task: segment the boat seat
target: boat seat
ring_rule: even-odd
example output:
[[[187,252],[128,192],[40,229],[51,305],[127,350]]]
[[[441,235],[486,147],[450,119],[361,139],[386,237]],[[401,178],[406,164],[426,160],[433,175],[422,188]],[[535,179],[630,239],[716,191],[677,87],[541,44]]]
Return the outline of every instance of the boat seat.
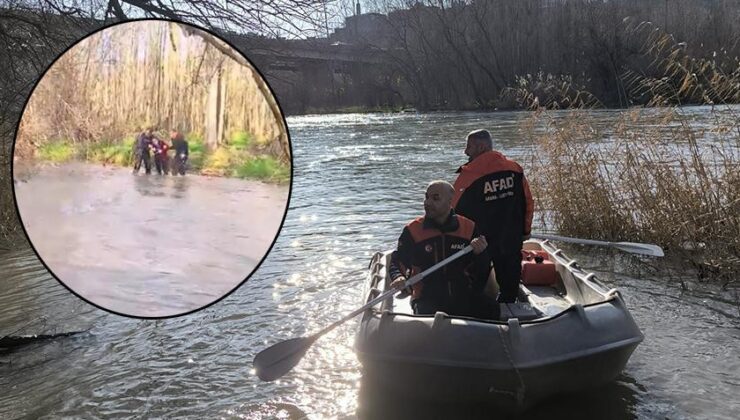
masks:
[[[571,306],[571,302],[565,297],[560,294],[555,288],[546,286],[530,286],[520,285],[520,288],[532,306],[542,313],[545,316],[553,316],[567,309]]]

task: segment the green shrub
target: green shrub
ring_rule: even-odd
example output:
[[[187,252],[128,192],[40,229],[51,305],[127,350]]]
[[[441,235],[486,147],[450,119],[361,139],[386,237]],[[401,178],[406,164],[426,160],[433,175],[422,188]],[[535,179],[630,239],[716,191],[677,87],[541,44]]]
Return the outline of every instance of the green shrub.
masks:
[[[100,143],[96,143],[90,144],[86,147],[84,155],[85,159],[93,162],[113,164],[123,166],[129,165],[133,159],[133,139],[127,139],[120,142],[114,142],[104,141]]]
[[[136,139],[135,138],[134,136],[130,136],[123,139],[122,144],[130,150],[132,150]]]
[[[290,177],[290,168],[281,164],[273,158],[268,156],[253,157],[235,168],[235,175],[238,177],[280,182],[287,182]]]
[[[190,151],[188,158],[188,164],[193,171],[198,171],[203,168],[204,164],[204,157],[202,152],[194,152]]]
[[[75,155],[75,150],[74,145],[62,140],[63,141],[55,141],[41,145],[38,151],[38,156],[43,160],[55,162],[64,162],[73,159]]]
[[[230,171],[230,166],[235,162],[235,157],[230,149],[225,147],[220,147],[213,152],[207,155],[202,169],[212,174],[228,175]]]
[[[205,149],[205,143],[203,138],[199,134],[190,132],[186,136],[186,141],[188,142],[189,150],[189,154],[199,153],[203,153]]]
[[[247,149],[249,145],[254,143],[254,137],[250,133],[243,131],[237,131],[232,134],[228,141],[228,145],[238,150]]]

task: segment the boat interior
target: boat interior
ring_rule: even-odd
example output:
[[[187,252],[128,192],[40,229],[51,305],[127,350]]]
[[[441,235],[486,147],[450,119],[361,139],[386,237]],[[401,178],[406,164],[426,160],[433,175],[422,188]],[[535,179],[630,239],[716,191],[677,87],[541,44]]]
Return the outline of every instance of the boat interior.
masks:
[[[506,321],[514,317],[521,322],[538,320],[556,316],[574,305],[583,306],[603,302],[612,298],[619,292],[615,289],[608,289],[598,281],[594,273],[587,272],[580,268],[575,260],[569,258],[549,241],[529,240],[524,243],[522,254],[522,274],[517,302],[513,303],[501,303],[499,319],[492,321]],[[376,254],[371,263],[372,277],[370,299],[384,291],[388,285],[388,269],[391,252]],[[399,292],[394,297],[383,302],[379,310],[400,314],[413,315],[410,296]],[[497,287],[495,283],[495,275],[492,270],[485,292],[492,297],[497,296]]]

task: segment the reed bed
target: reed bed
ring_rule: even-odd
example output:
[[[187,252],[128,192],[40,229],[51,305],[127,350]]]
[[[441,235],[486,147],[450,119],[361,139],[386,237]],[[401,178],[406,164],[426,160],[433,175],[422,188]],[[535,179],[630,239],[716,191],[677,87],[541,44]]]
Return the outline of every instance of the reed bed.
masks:
[[[533,156],[530,176],[538,208],[543,214],[542,223],[567,235],[606,240],[656,243],[664,247],[669,258],[687,263],[694,268],[698,278],[716,280],[726,285],[738,286],[737,274],[740,266],[740,107],[720,104],[740,102],[740,65],[736,58],[729,64],[687,58],[681,45],[671,45],[669,37],[651,31],[647,51],[662,78],[654,78],[628,73],[624,75],[625,83],[634,95],[651,95],[651,103],[655,108],[626,110],[606,125],[593,110],[586,107],[572,108],[564,114],[548,111],[540,104],[535,104],[536,111],[523,127],[525,132],[539,140],[538,153]],[[686,100],[713,105],[698,112],[680,106]],[[521,96],[532,101],[533,97],[519,92]]]
[[[599,126],[585,111],[574,111],[564,118],[558,119],[541,114],[533,118],[549,119],[546,128],[538,133],[540,151],[533,160],[532,184],[538,207],[546,216],[542,222],[567,235],[607,240],[656,243],[664,247],[670,257],[689,262],[698,269],[699,277],[733,281],[740,265],[740,130],[710,129],[693,126],[677,109],[669,108],[649,116],[636,110],[625,112],[609,131]]]

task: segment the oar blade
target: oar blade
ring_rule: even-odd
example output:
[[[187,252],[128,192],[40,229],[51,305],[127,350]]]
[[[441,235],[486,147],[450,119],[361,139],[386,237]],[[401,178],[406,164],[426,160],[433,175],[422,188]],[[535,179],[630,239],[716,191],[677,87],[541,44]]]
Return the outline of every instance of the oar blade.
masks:
[[[625,242],[610,242],[594,240],[568,237],[546,234],[532,233],[531,238],[566,242],[587,245],[614,247],[623,251],[631,253],[647,255],[659,257],[663,257],[664,255],[662,248],[656,245],[652,244]]]
[[[259,378],[264,381],[273,381],[283,376],[298,364],[307,351],[316,339],[314,335],[309,337],[299,337],[280,342],[261,351],[254,358],[253,365]]]
[[[659,257],[663,257],[664,253],[661,247],[653,244],[636,243],[626,242],[620,242],[616,243],[612,243],[615,247],[626,252],[654,256]]]

